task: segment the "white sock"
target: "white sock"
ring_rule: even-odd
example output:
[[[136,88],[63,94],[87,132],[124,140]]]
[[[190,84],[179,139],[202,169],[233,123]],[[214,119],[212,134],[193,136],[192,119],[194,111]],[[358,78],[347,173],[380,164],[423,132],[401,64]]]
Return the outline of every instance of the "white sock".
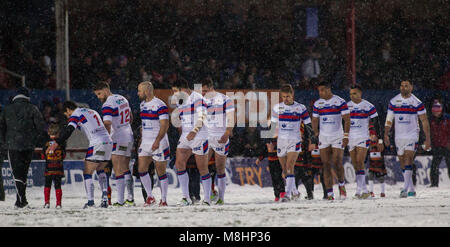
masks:
[[[404,170],[403,173],[404,182],[403,191],[406,191],[407,193],[409,186],[408,171],[409,170]]]
[[[407,188],[408,192],[414,192],[415,190],[412,178],[412,172],[414,171],[410,170],[405,170],[405,172],[406,178],[408,182],[408,186]]]
[[[134,199],[134,181],[130,171],[129,170],[124,173],[124,175],[125,185],[127,189],[127,199],[131,201]]]
[[[88,201],[94,200],[94,187],[92,179],[92,175],[88,174],[84,174],[84,179],[85,189]]]
[[[161,193],[161,199],[164,203],[165,202],[167,201],[168,183],[167,174],[166,173],[161,176],[159,176],[160,185]]]
[[[102,197],[104,199],[103,197],[106,197],[107,193],[107,187],[108,189],[107,182],[107,177],[106,173],[102,170],[101,171],[97,171],[97,173],[99,181],[100,188],[102,192]]]
[[[219,197],[223,202],[224,200],[224,196],[226,188],[226,175],[225,173],[222,175],[217,175],[217,181],[219,193]]]
[[[139,173],[140,176],[140,180],[147,194],[147,198],[149,197],[153,197],[152,192],[152,184],[150,176],[148,172],[143,172],[145,173]]]
[[[295,187],[295,176],[292,174],[286,176],[286,193],[288,197],[291,197],[291,195]]]
[[[208,173],[205,175],[201,176],[201,181],[203,189],[204,195],[204,201],[211,203],[211,177],[209,173]]]
[[[365,179],[366,177],[365,172],[363,169],[362,171],[359,176],[360,176],[360,188],[363,193],[368,193],[368,192]]]
[[[358,174],[358,171],[355,172],[356,176],[356,194],[361,194],[361,187],[360,174]]]
[[[374,180],[369,180],[369,192],[373,192],[374,184]]]
[[[189,193],[189,177],[186,170],[182,171],[177,171],[177,175],[180,185],[182,192],[184,198],[188,199],[190,198]]]
[[[116,182],[117,190],[118,202],[119,204],[123,204],[124,202],[124,198],[125,182],[124,175],[121,175],[116,177]]]
[[[380,184],[381,192],[381,193],[385,193],[385,182],[384,182]]]

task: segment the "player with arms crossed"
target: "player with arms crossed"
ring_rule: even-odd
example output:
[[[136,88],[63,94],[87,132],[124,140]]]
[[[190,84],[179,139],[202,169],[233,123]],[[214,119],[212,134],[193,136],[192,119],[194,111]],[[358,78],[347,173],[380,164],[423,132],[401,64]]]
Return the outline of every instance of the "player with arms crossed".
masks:
[[[113,145],[111,158],[116,179],[118,196],[118,201],[112,205],[115,206],[133,206],[134,204],[133,194],[129,187],[132,185],[131,180],[132,178],[129,169],[129,165],[133,143],[133,134],[130,123],[132,122],[132,112],[127,99],[119,94],[112,94],[108,82],[99,82],[94,88],[94,92],[98,99],[103,103],[102,108],[103,120],[105,127],[110,134],[113,141]],[[126,184],[128,188],[128,199],[124,201],[124,193]]]
[[[84,172],[83,170],[85,187],[88,201],[83,208],[94,207],[94,187],[92,177],[94,170],[97,170],[100,185],[102,192],[102,202],[100,206],[106,208],[108,205],[106,175],[103,170],[107,163],[111,158],[112,147],[113,145],[112,140],[101,119],[100,115],[95,111],[91,109],[79,107],[72,101],[67,101],[63,103],[64,114],[69,120],[68,125],[51,146],[47,148],[46,153],[53,153],[57,147],[64,144],[76,128],[80,129],[85,134],[89,141],[89,146],[86,154]]]
[[[386,119],[384,135],[384,141],[386,146],[390,146],[389,132],[393,123],[395,123],[395,144],[401,168],[403,172],[404,182],[404,186],[400,193],[400,197],[403,198],[410,196],[416,196],[416,194],[412,178],[412,166],[417,148],[418,144],[420,127],[419,128],[418,118],[421,121],[425,135],[425,147],[424,149],[428,151],[431,147],[430,131],[429,124],[424,105],[416,96],[412,94],[413,86],[411,81],[406,80],[401,82],[400,89],[400,94],[391,99],[389,105]]]
[[[213,86],[213,82],[210,78],[206,78],[202,83],[202,93],[205,98],[207,106],[207,113],[206,124],[208,128],[208,144],[210,148],[208,155],[208,159],[209,161],[214,153],[214,157],[217,173],[217,180],[219,192],[219,198],[216,202],[216,204],[220,205],[224,204],[224,198],[226,186],[225,165],[227,156],[229,152],[229,145],[230,141],[229,138],[232,133],[234,125],[234,102],[227,96],[214,90]]]
[[[277,144],[277,154],[286,179],[286,193],[284,197],[279,199],[283,202],[291,201],[291,197],[298,197],[298,195],[293,195],[295,188],[295,184],[294,167],[301,149],[302,136],[300,130],[301,123],[304,122],[305,132],[308,132],[308,136],[312,136],[313,143],[317,144],[317,138],[314,134],[311,125],[311,121],[307,109],[304,105],[294,101],[294,91],[291,85],[288,84],[281,87],[280,91],[283,102],[275,105],[272,110],[271,123],[276,123],[277,125],[276,129],[278,133]],[[309,147],[309,152],[314,149],[315,145],[311,144]]]
[[[331,171],[333,163],[336,167],[339,185],[340,199],[346,199],[345,180],[345,175],[343,165],[343,159],[344,149],[348,144],[349,140],[350,122],[350,112],[348,109],[347,103],[340,97],[332,93],[330,84],[321,81],[318,86],[318,90],[320,99],[315,102],[313,108],[312,126],[315,134],[319,137],[319,142],[320,156],[323,163],[323,169],[325,182],[327,189],[328,200],[334,200],[333,185],[333,179]],[[344,121],[344,131],[342,125],[342,118]],[[319,122],[320,124],[320,131],[319,128]]]
[[[156,172],[159,178],[161,192],[160,207],[167,206],[168,179],[166,172],[167,163],[170,159],[170,147],[167,133],[169,126],[169,116],[168,108],[165,103],[154,95],[154,89],[152,83],[148,81],[144,81],[138,85],[138,96],[141,101],[140,108],[140,116],[142,121],[141,136],[141,143],[138,152],[138,170],[141,182],[142,182],[147,196],[144,206],[148,206],[153,205],[156,201],[152,193],[152,182],[149,173],[149,166],[153,160],[155,164]]]
[[[190,89],[187,81],[181,78],[173,84],[172,89],[174,93],[173,97],[177,102],[176,112],[181,120],[181,125],[182,133],[179,140],[176,151],[176,162],[177,176],[180,182],[180,186],[183,194],[183,197],[179,204],[183,206],[192,204],[189,197],[189,178],[186,172],[186,163],[193,152],[201,178],[204,195],[203,205],[211,205],[211,177],[208,168],[208,153],[209,149],[208,142],[208,130],[205,124],[207,113],[207,106],[205,100],[202,95]]]
[[[381,134],[379,121],[377,112],[373,104],[372,104],[366,100],[362,99],[362,88],[358,85],[352,85],[350,91],[350,95],[351,101],[347,102],[347,105],[350,111],[350,121],[349,144],[348,146],[353,166],[355,170],[357,187],[355,197],[359,199],[367,199],[370,195],[366,186],[365,173],[365,161],[369,145],[371,140],[375,142],[379,139],[379,146],[383,149],[383,143],[380,136],[376,137],[376,133]],[[374,129],[369,129],[369,126],[373,126]]]

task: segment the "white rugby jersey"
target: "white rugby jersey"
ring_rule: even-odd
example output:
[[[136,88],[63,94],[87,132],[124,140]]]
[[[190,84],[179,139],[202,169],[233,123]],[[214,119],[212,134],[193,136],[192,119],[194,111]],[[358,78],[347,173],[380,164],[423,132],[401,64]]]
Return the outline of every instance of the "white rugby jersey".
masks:
[[[320,135],[325,136],[343,136],[342,115],[349,114],[350,112],[348,108],[347,104],[344,99],[334,94],[329,100],[321,99],[317,100],[314,104],[313,109],[313,117],[320,118],[319,125],[319,131]]]
[[[153,97],[151,101],[147,102],[143,101],[140,105],[140,115],[142,122],[142,139],[141,143],[148,144],[152,144],[157,136],[160,130],[160,120],[169,119],[169,115],[168,108],[164,102],[157,97]],[[168,137],[166,132],[166,134],[164,138]]]
[[[113,142],[107,130],[106,129],[100,116],[97,112],[91,109],[85,108],[76,108],[72,114],[69,118],[69,122],[68,125],[70,125],[81,130],[85,134],[88,139],[90,144],[96,144],[106,142]]]
[[[291,105],[287,105],[283,102],[275,105],[272,110],[271,122],[278,123],[278,139],[284,139],[297,140],[301,141],[301,135],[300,128],[302,121],[306,124],[311,123],[311,119],[310,118],[306,107],[302,104],[295,102]]]
[[[192,92],[182,105],[178,106],[181,121],[182,129],[182,135],[184,134],[186,135],[193,130],[194,127],[199,118],[201,113],[206,118],[207,110],[207,106],[205,100],[202,95],[192,90]],[[204,120],[204,123],[196,135],[196,138],[208,138],[208,130]]]
[[[370,119],[378,116],[377,112],[373,104],[363,99],[360,103],[357,104],[352,101],[346,102],[350,112],[350,127],[349,138],[369,138],[369,125]]]
[[[234,102],[227,96],[221,93],[216,92],[213,98],[204,98],[207,106],[207,117],[206,122],[208,130],[208,136],[216,136],[221,137],[225,133],[227,126],[226,120],[227,122],[226,114],[230,112],[234,112]]]
[[[132,111],[126,98],[118,94],[114,94],[109,96],[105,102],[102,107],[103,121],[112,121],[111,132],[111,137],[114,142],[133,142],[133,135],[130,123]]]
[[[420,130],[418,120],[418,115],[426,114],[426,110],[423,103],[419,100],[416,96],[412,95],[408,98],[404,98],[399,94],[391,99],[389,104],[388,111],[387,115],[393,117],[395,124],[395,139],[418,139]]]

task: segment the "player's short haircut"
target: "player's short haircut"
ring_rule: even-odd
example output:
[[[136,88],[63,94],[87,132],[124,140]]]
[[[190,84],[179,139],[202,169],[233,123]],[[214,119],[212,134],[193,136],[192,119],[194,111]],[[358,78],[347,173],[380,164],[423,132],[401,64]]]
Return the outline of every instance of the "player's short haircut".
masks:
[[[184,78],[177,78],[177,80],[173,83],[172,87],[178,88],[181,89],[190,89],[189,84]]]
[[[331,88],[331,84],[329,82],[325,81],[321,81],[320,83],[319,81],[318,88],[320,86],[324,86],[324,87],[332,89]]]
[[[202,82],[202,86],[207,86],[209,88],[213,88],[214,86],[213,80],[209,77],[207,77],[203,79]]]
[[[280,89],[280,92],[285,93],[294,93],[294,91],[293,87],[289,84],[283,84]]]
[[[101,90],[106,88],[109,89],[110,89],[110,86],[108,82],[104,81],[101,81],[99,82],[94,86],[93,91]]]
[[[363,91],[361,86],[359,84],[355,84],[351,86],[350,89],[357,89],[362,92]]]
[[[66,109],[74,110],[78,107],[77,106],[75,102],[71,101],[65,101],[63,104],[63,110],[66,111],[68,110]]]
[[[139,84],[140,85],[145,86],[148,90],[153,91],[154,89],[153,83],[150,81],[144,81]]]
[[[410,85],[413,86],[413,83],[411,79],[409,78],[405,78],[400,81],[403,82],[404,81],[409,82]]]
[[[60,126],[57,124],[53,124],[55,123],[51,124],[50,124],[48,128],[48,134],[52,136],[52,135],[54,136],[59,134],[60,130]]]

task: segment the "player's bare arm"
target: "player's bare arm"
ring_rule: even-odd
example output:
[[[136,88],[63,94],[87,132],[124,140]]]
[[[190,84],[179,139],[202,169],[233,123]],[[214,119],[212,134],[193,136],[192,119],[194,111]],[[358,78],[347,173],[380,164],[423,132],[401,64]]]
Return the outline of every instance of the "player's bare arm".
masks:
[[[156,138],[152,146],[152,151],[153,151],[159,148],[160,142],[164,137],[166,134],[169,127],[169,120],[167,119],[161,119],[160,122],[160,129]]]
[[[111,133],[112,122],[108,120],[105,120],[104,123],[104,125],[107,130],[110,135]]]
[[[350,114],[346,114],[342,116],[342,117],[344,121],[344,137],[342,143],[342,147],[346,147],[348,145],[349,141],[348,134],[349,136],[350,126]]]

